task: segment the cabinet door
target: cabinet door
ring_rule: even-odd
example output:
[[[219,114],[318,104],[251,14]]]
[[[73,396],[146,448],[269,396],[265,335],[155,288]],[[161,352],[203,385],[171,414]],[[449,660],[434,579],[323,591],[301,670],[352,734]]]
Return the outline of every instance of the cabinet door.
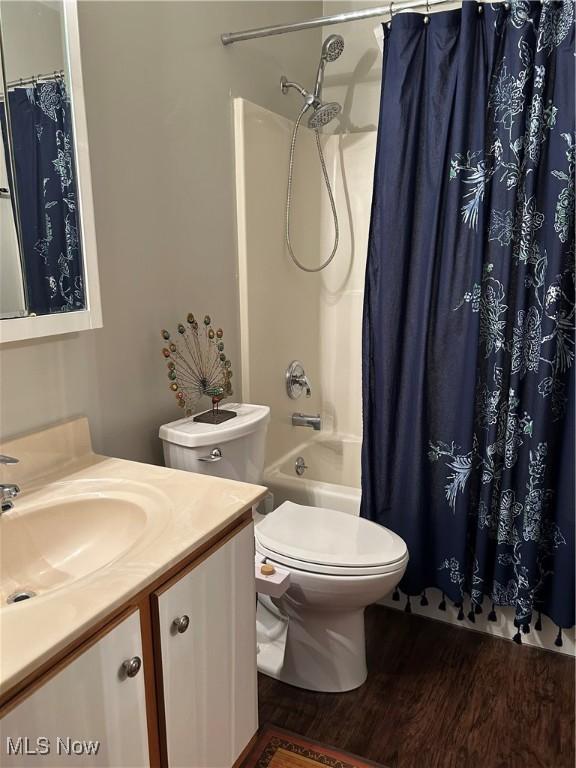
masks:
[[[5,768],[16,766],[23,768],[51,766],[58,767],[87,766],[107,768],[141,767],[149,765],[143,669],[139,669],[134,676],[127,676],[123,662],[142,656],[139,614],[135,611],[5,715],[0,722],[0,764]],[[131,672],[139,665],[135,662]]]
[[[230,768],[257,730],[257,693],[253,524],[246,527],[177,581],[155,595],[157,621],[160,638],[168,763],[171,768]],[[180,621],[180,633],[175,620],[188,617],[189,623]]]

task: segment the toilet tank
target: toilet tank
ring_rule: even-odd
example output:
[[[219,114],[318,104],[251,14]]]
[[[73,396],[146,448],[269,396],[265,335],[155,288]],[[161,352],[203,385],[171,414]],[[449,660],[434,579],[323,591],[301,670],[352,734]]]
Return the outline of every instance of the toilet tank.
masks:
[[[158,432],[163,444],[165,463],[167,467],[232,479],[257,484],[261,482],[264,465],[266,436],[270,413],[269,406],[246,404],[228,404],[220,410],[232,410],[238,415],[218,425],[212,425],[194,421],[194,417],[185,418],[163,425]]]

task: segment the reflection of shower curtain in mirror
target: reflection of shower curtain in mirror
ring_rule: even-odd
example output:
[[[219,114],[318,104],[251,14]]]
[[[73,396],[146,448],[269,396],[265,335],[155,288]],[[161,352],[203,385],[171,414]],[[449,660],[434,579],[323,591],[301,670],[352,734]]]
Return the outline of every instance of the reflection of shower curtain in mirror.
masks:
[[[0,149],[0,189],[6,190],[0,193],[0,319],[22,316],[25,312],[24,296],[22,286],[22,275],[12,195],[9,191],[12,187],[5,156],[4,141]]]
[[[29,300],[29,313],[43,314],[84,309],[85,303],[79,237],[76,185],[75,181],[70,102],[64,82],[58,79],[37,83],[33,86],[10,90],[9,101],[25,268]],[[4,120],[4,105],[0,104],[1,116]]]

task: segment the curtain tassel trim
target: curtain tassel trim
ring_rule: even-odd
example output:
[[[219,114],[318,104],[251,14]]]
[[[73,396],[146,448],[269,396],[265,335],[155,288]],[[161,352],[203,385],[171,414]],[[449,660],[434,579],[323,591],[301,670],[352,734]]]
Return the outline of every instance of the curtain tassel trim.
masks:
[[[459,603],[455,603],[454,606],[459,609],[457,616],[457,620],[462,621],[464,618],[463,603],[461,602]]]
[[[446,605],[445,594],[446,593],[442,592],[442,597],[441,601],[438,606],[438,609],[442,611],[446,611]]]
[[[558,629],[558,633],[554,643],[557,647],[562,647],[563,643],[562,634],[562,630],[559,626]]]
[[[495,622],[497,621],[497,616],[495,610],[495,605],[496,604],[492,603],[491,611],[489,612],[488,617],[487,616],[488,621]]]
[[[399,601],[400,599],[400,593],[397,587],[395,589],[392,595],[392,600],[395,601]]]
[[[541,618],[541,614],[539,611],[537,620],[534,626],[536,631],[542,631],[542,623]]]
[[[426,595],[426,591],[424,590],[422,593],[420,601],[420,605],[423,606],[427,606],[430,604]]]
[[[410,596],[407,596],[407,599],[404,611],[409,614],[412,613],[411,605],[410,600]]]

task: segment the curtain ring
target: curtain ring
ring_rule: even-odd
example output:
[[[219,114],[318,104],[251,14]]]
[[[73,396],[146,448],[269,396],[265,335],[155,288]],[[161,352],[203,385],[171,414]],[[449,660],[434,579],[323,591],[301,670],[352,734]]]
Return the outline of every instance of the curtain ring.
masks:
[[[387,24],[387,28],[389,29],[391,28],[392,20],[394,12],[393,10],[394,0],[392,0],[389,4],[388,12],[390,16],[390,18]]]

